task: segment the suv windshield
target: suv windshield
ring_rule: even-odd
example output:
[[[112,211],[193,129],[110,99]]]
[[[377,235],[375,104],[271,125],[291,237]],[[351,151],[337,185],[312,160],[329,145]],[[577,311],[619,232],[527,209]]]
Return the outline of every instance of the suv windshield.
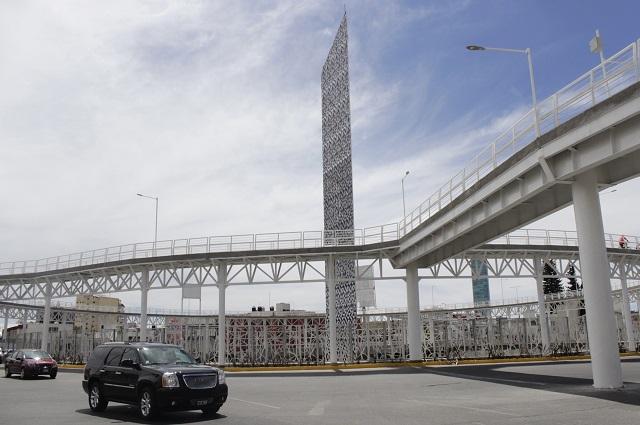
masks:
[[[25,349],[24,353],[26,359],[37,359],[35,360],[44,359],[51,359],[50,355],[46,352],[37,350],[32,350],[26,351]]]
[[[177,347],[167,346],[157,346],[152,347],[143,347],[140,351],[143,360],[143,364],[147,365],[152,364],[196,364],[195,360],[183,350]]]

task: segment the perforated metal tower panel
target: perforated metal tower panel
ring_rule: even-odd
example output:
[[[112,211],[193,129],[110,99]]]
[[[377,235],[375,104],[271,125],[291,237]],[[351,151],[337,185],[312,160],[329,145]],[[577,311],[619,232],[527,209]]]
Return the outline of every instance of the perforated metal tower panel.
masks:
[[[351,146],[350,104],[349,85],[348,46],[347,19],[344,15],[322,70],[321,86],[322,96],[323,185],[324,205],[324,228],[330,236],[332,231],[339,233],[342,243],[352,242],[354,225]],[[354,345],[354,332],[357,311],[354,262],[350,260],[338,260],[335,267],[336,279],[336,317],[338,361],[349,361],[353,359]],[[329,312],[327,287],[327,317]]]

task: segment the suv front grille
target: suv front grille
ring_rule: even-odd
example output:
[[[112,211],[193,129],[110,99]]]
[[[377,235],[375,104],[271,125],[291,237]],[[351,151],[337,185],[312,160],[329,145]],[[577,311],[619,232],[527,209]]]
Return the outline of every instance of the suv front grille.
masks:
[[[217,385],[217,374],[205,374],[207,375],[199,374],[186,374],[188,375],[183,375],[183,379],[187,387],[191,389],[203,389],[212,388]]]

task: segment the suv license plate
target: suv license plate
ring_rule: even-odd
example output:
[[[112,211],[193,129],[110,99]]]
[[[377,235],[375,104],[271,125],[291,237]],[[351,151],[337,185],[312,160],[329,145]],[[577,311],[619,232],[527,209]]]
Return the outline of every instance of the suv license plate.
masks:
[[[46,366],[42,368],[43,371],[47,371],[48,369]]]
[[[206,400],[196,400],[196,403],[195,401],[196,406],[204,406],[208,404],[208,401]]]

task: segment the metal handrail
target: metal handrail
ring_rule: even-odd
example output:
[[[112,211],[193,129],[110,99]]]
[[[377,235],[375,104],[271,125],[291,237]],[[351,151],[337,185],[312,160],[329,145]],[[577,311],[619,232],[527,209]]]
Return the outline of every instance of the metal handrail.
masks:
[[[350,246],[360,246],[383,242],[397,241],[399,237],[398,223],[387,224],[387,225],[343,231],[312,231],[202,237],[185,239],[158,241],[155,247],[153,242],[146,242],[116,246],[40,259],[0,263],[0,275],[22,274],[49,271],[135,259],[206,253],[270,250],[285,250],[289,249]],[[537,229],[520,229],[491,240],[490,244],[524,245],[533,246],[537,245],[578,246],[578,237],[575,231]],[[640,236],[623,236],[627,240],[621,245],[621,235],[606,233],[604,237],[607,248],[621,248],[640,249]]]
[[[537,104],[539,124],[542,132],[547,132],[587,109],[608,98],[634,83],[640,80],[640,67],[638,59],[640,44],[639,39],[581,76],[541,102]],[[402,219],[399,224],[400,236],[404,236],[455,200],[463,192],[499,166],[516,152],[536,139],[535,130],[534,109],[527,111],[527,113],[489,145],[482,150],[470,161],[466,167],[437,189],[434,193]]]

